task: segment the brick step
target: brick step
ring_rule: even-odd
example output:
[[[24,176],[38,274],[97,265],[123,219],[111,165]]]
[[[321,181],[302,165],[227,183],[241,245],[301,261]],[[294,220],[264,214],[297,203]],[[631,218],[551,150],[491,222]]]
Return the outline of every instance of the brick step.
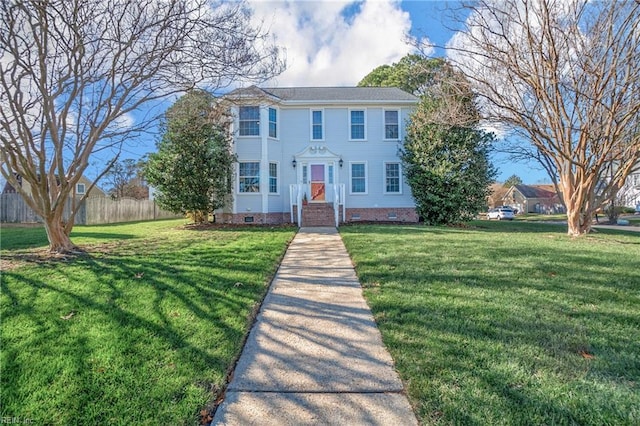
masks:
[[[302,212],[302,226],[335,226],[333,205],[329,203],[312,203],[303,207]]]

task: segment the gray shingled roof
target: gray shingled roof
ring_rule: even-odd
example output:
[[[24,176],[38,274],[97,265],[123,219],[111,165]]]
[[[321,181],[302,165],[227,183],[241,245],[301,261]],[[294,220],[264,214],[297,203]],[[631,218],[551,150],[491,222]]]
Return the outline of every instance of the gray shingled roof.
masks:
[[[391,87],[302,87],[280,88],[258,88],[253,86],[241,89],[236,89],[229,94],[230,97],[254,97],[260,91],[279,100],[286,102],[390,102],[416,103],[420,100],[415,96],[397,88]]]

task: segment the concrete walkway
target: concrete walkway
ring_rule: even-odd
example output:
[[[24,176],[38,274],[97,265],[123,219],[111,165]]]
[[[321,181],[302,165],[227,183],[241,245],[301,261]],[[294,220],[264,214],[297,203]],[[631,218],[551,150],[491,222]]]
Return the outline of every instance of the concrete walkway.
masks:
[[[395,371],[391,357],[382,343],[380,334],[362,294],[361,288],[343,243],[335,228],[301,228],[286,253],[244,348],[225,396],[214,417],[214,425],[417,425],[417,421],[403,392],[403,386]]]

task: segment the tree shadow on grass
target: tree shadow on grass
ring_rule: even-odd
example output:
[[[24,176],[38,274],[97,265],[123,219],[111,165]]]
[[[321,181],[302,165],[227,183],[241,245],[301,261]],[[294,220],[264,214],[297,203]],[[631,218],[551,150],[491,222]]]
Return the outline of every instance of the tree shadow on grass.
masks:
[[[195,418],[198,410],[214,400],[224,383],[228,368],[239,352],[255,305],[266,292],[265,264],[251,260],[259,254],[240,247],[230,253],[221,248],[188,241],[177,241],[172,246],[146,254],[83,255],[70,262],[44,264],[35,272],[18,269],[3,274],[3,364],[2,368],[3,412],[46,423],[93,424],[103,421],[181,423]],[[126,248],[132,251],[144,250],[143,245]]]
[[[355,248],[365,243],[379,247],[375,252],[354,250],[357,267],[368,300],[402,376],[407,382],[422,419],[464,424],[500,423],[511,424],[632,424],[640,419],[640,366],[637,355],[640,351],[640,321],[638,300],[635,296],[640,286],[635,248],[622,249],[621,244],[635,244],[634,238],[620,238],[615,230],[608,239],[585,238],[574,241],[559,232],[550,233],[551,239],[523,236],[517,238],[489,239],[482,235],[494,230],[413,230],[405,234],[401,226],[392,236],[383,236],[389,247],[368,232],[384,233],[376,227],[347,242]],[[504,230],[513,224],[490,224]],[[445,233],[456,237],[442,239]]]

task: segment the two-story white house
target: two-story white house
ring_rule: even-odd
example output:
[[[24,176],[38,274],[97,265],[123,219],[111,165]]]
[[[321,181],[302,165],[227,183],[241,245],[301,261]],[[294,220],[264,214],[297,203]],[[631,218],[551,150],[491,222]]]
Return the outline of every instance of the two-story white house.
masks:
[[[253,86],[233,91],[224,98],[230,103],[234,121],[232,127],[234,137],[233,148],[238,160],[235,170],[235,185],[232,205],[216,215],[228,223],[259,223],[268,224],[291,223],[307,226],[322,222],[321,218],[304,215],[313,210],[315,215],[326,216],[331,224],[355,221],[387,221],[416,222],[418,218],[410,189],[405,182],[399,154],[408,117],[418,103],[418,98],[397,88],[347,87],[277,88],[260,88]]]

